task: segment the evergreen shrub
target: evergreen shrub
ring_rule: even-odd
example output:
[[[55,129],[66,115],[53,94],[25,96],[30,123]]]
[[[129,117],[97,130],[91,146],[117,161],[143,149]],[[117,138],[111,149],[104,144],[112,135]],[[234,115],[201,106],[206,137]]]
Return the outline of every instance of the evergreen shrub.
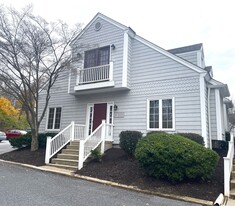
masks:
[[[161,179],[165,179],[174,182],[190,181],[194,180],[201,181],[205,181],[211,178],[214,172],[219,159],[219,157],[217,153],[209,149],[202,146],[191,140],[185,138],[178,134],[157,133],[155,134],[148,135],[142,138],[137,145],[135,152],[135,156],[138,161],[140,166],[147,175]]]

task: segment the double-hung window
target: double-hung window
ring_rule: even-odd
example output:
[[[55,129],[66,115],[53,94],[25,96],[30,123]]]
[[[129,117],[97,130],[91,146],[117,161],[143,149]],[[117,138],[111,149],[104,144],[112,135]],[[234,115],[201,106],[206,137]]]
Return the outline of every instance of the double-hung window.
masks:
[[[164,99],[148,100],[148,104],[147,109],[148,109],[147,114],[148,114],[147,125],[148,123],[147,128],[149,130],[174,130],[175,126],[174,113],[174,98],[170,98],[172,99]]]
[[[110,50],[110,46],[106,46],[106,47],[97,48],[92,50],[86,51],[85,51],[84,68],[89,68],[98,66],[105,65],[109,64]]]
[[[49,108],[48,118],[47,125],[47,129],[50,130],[58,130],[60,129],[61,115],[61,109],[62,111],[61,107],[52,107],[54,108]]]

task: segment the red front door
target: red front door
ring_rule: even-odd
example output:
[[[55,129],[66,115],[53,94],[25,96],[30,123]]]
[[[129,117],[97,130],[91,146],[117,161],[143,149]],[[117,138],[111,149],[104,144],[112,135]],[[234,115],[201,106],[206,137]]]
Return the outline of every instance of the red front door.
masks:
[[[92,132],[93,131],[101,124],[102,120],[106,120],[107,108],[107,103],[102,103],[100,104],[94,104],[93,122],[93,128]]]

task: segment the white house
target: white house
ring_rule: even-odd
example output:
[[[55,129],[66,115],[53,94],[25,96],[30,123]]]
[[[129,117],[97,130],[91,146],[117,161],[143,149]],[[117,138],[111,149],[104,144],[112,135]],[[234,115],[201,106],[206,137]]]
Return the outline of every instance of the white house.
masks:
[[[211,146],[211,140],[224,140],[225,132],[228,128],[227,111],[229,102],[224,98],[230,96],[228,86],[214,79],[212,67],[206,66],[202,44],[198,44],[174,49],[166,50],[139,36],[129,27],[125,26],[102,14],[98,13],[72,43],[74,61],[68,73],[64,74],[56,83],[52,92],[47,114],[41,124],[40,131],[49,131],[58,132],[65,128],[73,121],[84,129],[84,138],[90,135],[101,124],[101,120],[105,119],[107,124],[106,141],[115,144],[119,144],[119,132],[126,130],[138,130],[145,134],[151,131],[186,132],[199,133],[204,139],[206,148]]]

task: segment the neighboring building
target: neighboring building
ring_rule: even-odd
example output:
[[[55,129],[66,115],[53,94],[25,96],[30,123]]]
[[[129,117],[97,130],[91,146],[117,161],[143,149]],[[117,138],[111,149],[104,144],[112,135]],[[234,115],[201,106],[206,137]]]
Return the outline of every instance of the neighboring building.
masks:
[[[228,128],[227,115],[228,101],[223,98],[230,96],[227,85],[219,82],[213,78],[212,67],[206,67],[202,44],[198,44],[170,50],[166,50],[139,36],[129,27],[125,26],[102,14],[98,13],[72,43],[74,61],[71,66],[69,74],[65,74],[57,81],[52,92],[47,113],[40,126],[40,131],[60,131],[73,121],[77,124],[86,124],[86,136],[100,125],[102,119],[106,119],[107,123],[114,125],[107,135],[106,140],[111,141],[115,144],[119,144],[119,132],[126,130],[138,130],[145,134],[151,131],[184,132],[190,132],[197,133],[203,136],[206,146],[210,147],[211,139],[223,141],[225,132]]]

